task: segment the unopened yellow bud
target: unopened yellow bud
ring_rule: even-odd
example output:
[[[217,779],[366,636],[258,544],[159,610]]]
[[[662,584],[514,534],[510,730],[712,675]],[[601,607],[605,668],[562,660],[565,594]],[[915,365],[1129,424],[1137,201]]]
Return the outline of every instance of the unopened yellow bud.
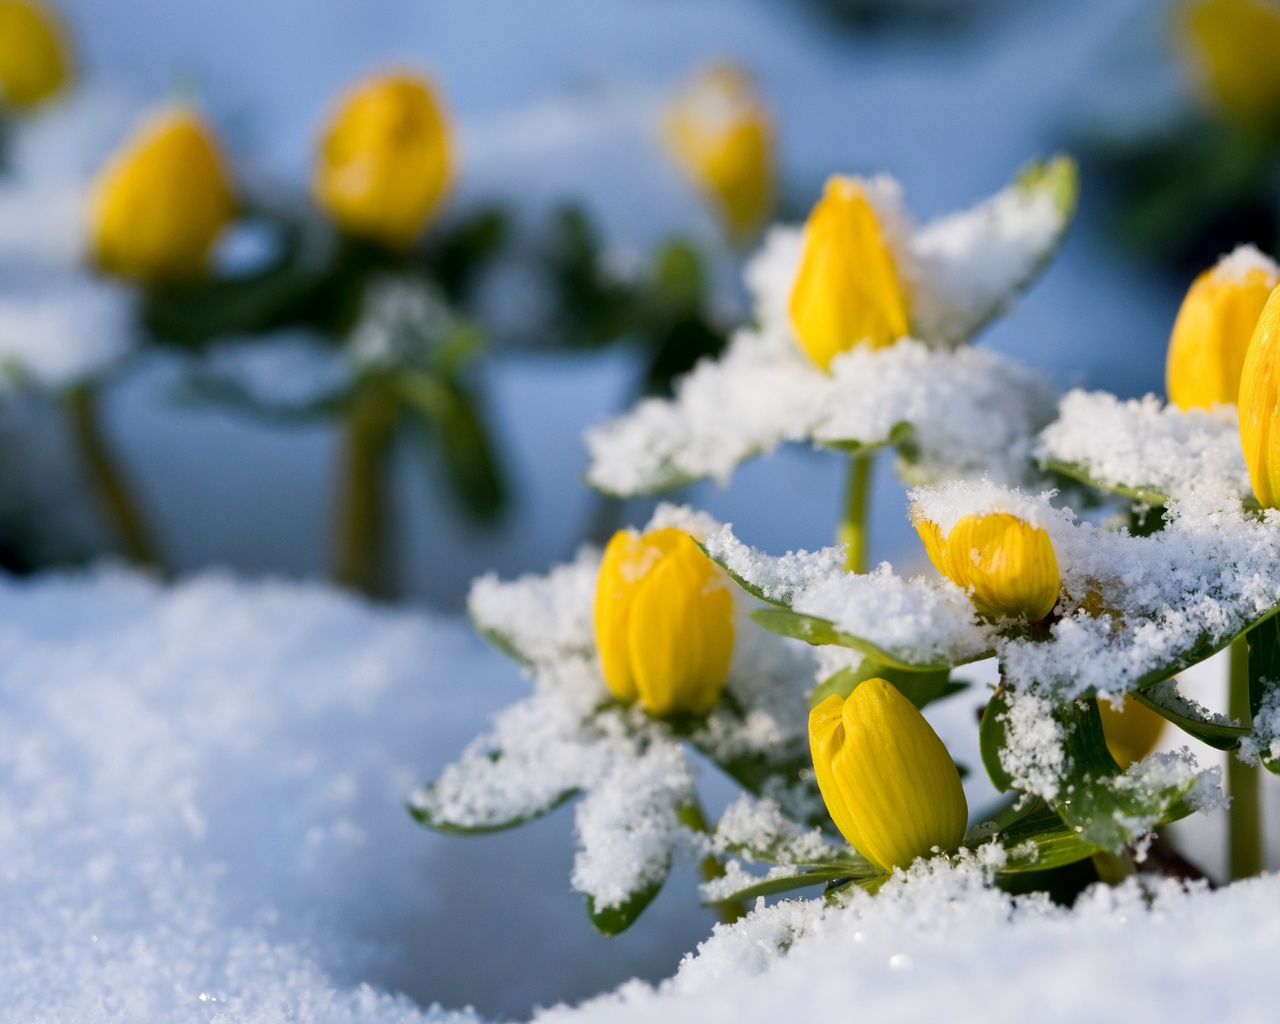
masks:
[[[1248,346],[1264,304],[1280,280],[1274,265],[1252,249],[1242,249],[1197,277],[1185,297],[1174,324],[1167,357],[1166,388],[1169,401],[1183,409],[1209,408],[1216,404],[1234,404],[1237,399],[1240,377]]]
[[[679,93],[668,110],[664,127],[669,146],[678,163],[695,185],[712,199],[729,235],[735,240],[745,239],[759,227],[771,208],[774,192],[774,151],[771,121],[744,70],[728,64],[715,64],[704,69]]]
[[[209,253],[221,230],[235,215],[236,203],[218,144],[210,129],[194,111],[180,107],[164,111],[148,120],[109,160],[96,181],[90,209],[90,232],[95,263],[106,272],[155,284],[183,282],[200,276],[206,270]]]
[[[1272,508],[1280,506],[1280,368],[1280,286],[1269,297],[1260,316],[1247,352],[1241,376],[1238,401],[1240,432],[1243,452],[1255,496],[1262,506]]]
[[[1122,711],[1114,709],[1109,700],[1099,700],[1098,705],[1107,746],[1112,755],[1121,768],[1126,769],[1152,752],[1165,725],[1165,719],[1136,700],[1132,695],[1125,694]]]
[[[1060,573],[1052,543],[1047,532],[1007,513],[994,513],[982,515],[966,515],[957,522],[944,539],[937,525],[920,516],[914,522],[932,562],[942,574],[971,593],[972,600],[979,611],[989,616],[1023,618],[1034,622],[1044,618],[1056,604],[1060,586]]]
[[[409,248],[439,204],[453,175],[453,155],[448,123],[432,87],[423,77],[409,73],[394,73],[363,80],[343,97],[322,135],[312,186],[316,202],[348,233],[399,250]]]
[[[57,94],[67,83],[71,74],[71,60],[63,32],[55,13],[38,0],[0,0],[0,104],[17,108],[31,107]]]
[[[914,705],[887,681],[875,677],[859,684],[847,699],[833,693],[810,712],[809,734],[816,779],[828,811],[840,832],[859,854],[886,870],[909,866],[917,857],[926,856],[936,847],[944,852],[955,848],[965,835],[967,804],[957,769],[944,744]]]
[[[1182,26],[1183,41],[1188,58],[1204,90],[1226,115],[1247,128],[1273,131],[1280,120],[1280,5],[1272,0],[1201,0],[1187,5]]]
[[[909,332],[906,299],[875,211],[859,181],[835,175],[828,180],[823,195],[810,214],[804,230],[803,254],[789,303],[792,324],[798,344],[819,367],[826,369],[835,356],[862,344],[875,348],[889,346]]]
[[[727,579],[685,532],[670,527],[640,535],[627,530],[617,532],[606,547],[597,582],[595,606],[595,633],[606,683],[615,697],[623,703],[639,702],[654,717],[706,714],[717,704],[729,667],[734,643],[733,600]]]

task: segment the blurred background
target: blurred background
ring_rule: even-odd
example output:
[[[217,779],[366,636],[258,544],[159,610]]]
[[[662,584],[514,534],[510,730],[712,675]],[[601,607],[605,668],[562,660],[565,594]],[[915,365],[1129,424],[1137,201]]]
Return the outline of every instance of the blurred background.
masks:
[[[307,203],[319,134],[344,88],[390,66],[428,73],[448,118],[456,154],[455,182],[422,238],[422,263],[446,283],[447,331],[430,339],[433,355],[457,341],[459,364],[413,362],[414,379],[446,403],[417,408],[423,430],[396,433],[386,447],[375,566],[343,573],[334,546],[351,480],[344,456],[359,393],[325,384],[344,377],[316,323],[235,322],[225,330],[203,330],[198,296],[137,290],[126,326],[132,353],[93,378],[97,433],[146,525],[157,560],[179,577],[217,565],[245,575],[338,580],[372,595],[454,612],[476,574],[541,571],[611,525],[647,518],[644,501],[612,509],[585,488],[582,430],[670,382],[663,360],[709,351],[750,315],[739,274],[752,243],[733,236],[663,143],[661,121],[684,83],[714,60],[745,69],[772,125],[777,218],[801,220],[831,172],[893,174],[920,221],[972,204],[1003,186],[1026,160],[1066,149],[1082,160],[1082,209],[1063,252],[1038,285],[979,341],[1044,371],[1059,388],[1087,384],[1129,397],[1163,390],[1164,351],[1177,306],[1193,276],[1242,240],[1274,252],[1278,189],[1272,126],[1280,87],[1215,78],[1213,47],[1188,45],[1188,5],[1155,0],[442,0],[229,0],[200,6],[153,0],[57,0],[77,68],[68,95],[5,121],[9,175],[0,198],[0,349],[22,324],[8,309],[53,229],[42,211],[32,241],[14,227],[53,179],[91,176],[142,113],[176,96],[197,103],[260,217],[220,240],[216,271],[233,284],[278,271],[292,251],[280,225]],[[432,921],[473,920],[456,941],[481,961],[493,934],[561,935],[566,966],[544,953],[508,969],[500,993],[475,975],[435,966],[433,922],[409,922],[396,941],[414,951],[374,980],[417,996],[502,1014],[593,994],[634,974],[663,978],[708,930],[710,916],[691,909],[693,880],[674,881],[639,927],[611,943],[591,933],[575,897],[527,910],[484,883],[510,870],[513,850],[529,850],[528,872],[562,885],[571,842],[564,810],[516,836],[437,843],[440,876],[452,880]],[[0,393],[0,558],[14,572],[80,564],[130,549],[94,500],[82,433],[54,389],[18,385]],[[735,525],[739,538],[772,552],[830,544],[846,467],[832,454],[792,448],[743,466],[726,489],[699,483],[680,497]],[[886,471],[877,477],[871,555],[907,568],[924,563],[898,481]],[[509,671],[444,733],[459,744],[522,685]],[[1280,69],[1280,44],[1256,27],[1247,34]]]

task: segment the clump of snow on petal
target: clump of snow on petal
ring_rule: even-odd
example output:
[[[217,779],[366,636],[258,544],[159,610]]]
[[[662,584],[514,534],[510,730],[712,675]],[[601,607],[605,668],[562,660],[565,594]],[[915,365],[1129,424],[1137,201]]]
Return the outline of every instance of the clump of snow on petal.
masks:
[[[1006,487],[985,478],[972,481],[951,481],[935,487],[921,487],[911,490],[908,495],[912,519],[921,518],[937,525],[945,538],[959,520],[969,515],[1008,514],[1041,529],[1055,528],[1065,514],[1052,506],[1053,491],[1033,495]],[[1070,512],[1065,515],[1070,522]]]
[[[1242,283],[1253,273],[1259,271],[1266,275],[1273,283],[1280,281],[1280,266],[1270,257],[1251,244],[1242,244],[1219,260],[1211,270],[1211,276],[1216,281],[1224,283]]]

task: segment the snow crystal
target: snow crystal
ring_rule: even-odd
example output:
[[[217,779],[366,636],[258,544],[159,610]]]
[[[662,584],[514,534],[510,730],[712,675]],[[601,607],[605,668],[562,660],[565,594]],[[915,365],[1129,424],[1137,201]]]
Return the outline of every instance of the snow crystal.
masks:
[[[1023,478],[1030,453],[1028,438],[1052,417],[1052,404],[1044,383],[1029,371],[997,354],[966,348],[953,352],[934,352],[920,342],[905,340],[884,349],[857,348],[833,361],[830,375],[817,369],[797,351],[755,332],[738,332],[720,361],[704,361],[676,384],[676,398],[643,400],[629,414],[586,431],[591,460],[589,482],[605,491],[625,495],[649,492],[708,475],[724,484],[739,462],[788,442],[809,440],[822,445],[885,445],[909,427],[910,472],[924,479],[985,472],[1011,482]]]
[[[1212,410],[1186,410],[1164,405],[1154,395],[1124,402],[1109,393],[1074,390],[1062,399],[1058,420],[1041,432],[1039,457],[1078,466],[1102,486],[1127,492],[1146,492],[1158,503],[1163,497],[1204,502],[1211,508],[1230,507],[1253,495],[1240,443],[1235,408],[1221,405]]]
[[[1051,801],[1057,797],[1059,781],[1066,766],[1062,727],[1051,715],[1052,707],[1048,701],[1032,692],[1008,691],[1005,697],[1008,711],[1000,712],[1000,720],[1005,726],[1006,744],[1000,755],[1000,764],[1011,777],[1016,788]]]
[[[1251,764],[1258,764],[1261,759],[1273,760],[1280,757],[1280,687],[1271,682],[1264,690],[1260,705],[1253,717],[1253,735],[1242,739],[1239,754],[1242,761]]]
[[[367,287],[360,318],[352,332],[349,346],[351,357],[358,366],[382,367],[430,361],[432,351],[458,324],[457,318],[441,295],[428,282],[416,277],[383,275],[374,279]]]
[[[30,383],[53,389],[65,388],[99,375],[124,359],[133,348],[133,299],[130,292],[116,284],[82,275],[9,271],[0,274],[0,393],[16,384]]]

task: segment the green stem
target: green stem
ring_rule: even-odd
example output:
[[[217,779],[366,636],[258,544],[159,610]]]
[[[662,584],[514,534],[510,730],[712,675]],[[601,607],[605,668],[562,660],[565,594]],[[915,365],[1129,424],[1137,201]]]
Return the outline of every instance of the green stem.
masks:
[[[700,802],[696,795],[689,802],[682,805],[678,811],[678,817],[681,824],[696,832],[709,835],[711,831]],[[703,881],[707,882],[724,877],[726,872],[723,863],[716,855],[708,855],[700,862],[700,875]],[[731,924],[745,916],[748,910],[740,901],[716,905],[715,910],[724,923]]]
[[[98,386],[94,383],[81,383],[66,391],[64,399],[66,416],[83,466],[101,508],[110,521],[126,556],[134,563],[164,571],[158,552],[124,475],[104,436],[101,423]]]
[[[1117,854],[1106,851],[1100,851],[1092,855],[1092,861],[1101,881],[1110,886],[1117,886],[1137,873],[1132,859],[1127,851]]]
[[[386,486],[391,452],[399,410],[395,397],[380,381],[362,383],[354,395],[346,419],[344,445],[337,498],[337,523],[332,573],[336,583],[372,596],[377,595],[384,581],[387,508]]]
[[[846,569],[850,572],[859,573],[865,572],[867,564],[868,534],[867,514],[869,503],[871,477],[874,453],[853,453],[850,457],[849,475],[847,484],[843,517],[837,531],[837,543],[847,545]]]
[[[1259,874],[1263,868],[1263,842],[1261,820],[1260,766],[1246,764],[1229,752],[1227,768],[1227,790],[1231,800],[1229,811],[1228,857],[1230,878],[1234,880]],[[1249,688],[1248,643],[1242,635],[1232,642],[1230,653],[1228,715],[1247,728],[1252,722]]]

